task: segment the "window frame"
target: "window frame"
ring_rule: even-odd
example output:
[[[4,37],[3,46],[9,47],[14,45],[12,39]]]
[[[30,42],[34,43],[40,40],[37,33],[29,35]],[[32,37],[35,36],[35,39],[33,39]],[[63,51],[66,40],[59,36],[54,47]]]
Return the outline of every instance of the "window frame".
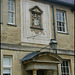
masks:
[[[63,26],[65,30],[66,31],[62,30],[58,30],[58,24],[57,25],[57,32],[60,33],[67,33],[67,22],[66,15],[66,11],[62,10],[56,9],[56,24],[57,22],[64,23],[64,26],[63,25],[59,26],[60,27],[62,28],[60,29],[63,29]],[[59,12],[65,15],[63,16],[65,17],[61,17],[64,18],[64,21],[61,21],[57,20],[57,11],[59,14]],[[59,18],[59,17],[58,16],[58,18]]]
[[[63,60],[62,64],[61,62],[61,75],[65,75],[63,74],[68,75],[66,74],[71,75],[70,68],[70,60],[66,60]],[[66,73],[62,72],[62,68],[65,68],[65,71],[67,67],[69,72],[69,73],[64,72]],[[65,62],[66,64],[66,61],[68,62],[68,66],[64,65],[66,66],[63,66],[63,62]]]
[[[4,66],[4,64],[3,65],[3,70],[6,69],[10,69],[10,75],[12,75],[12,56],[3,55],[3,63],[4,63],[4,58],[10,58],[11,64],[10,66],[6,65],[8,66]],[[4,75],[4,73],[2,74]]]
[[[8,4],[8,7],[10,7],[10,10],[8,9],[8,14],[10,13],[13,14],[13,18],[11,17],[11,19],[13,20],[13,22],[11,22],[11,21],[9,22],[10,16],[8,15],[8,24],[15,25],[15,0],[10,0],[10,1],[13,1],[14,4],[13,4],[13,6],[11,6],[11,4],[10,5]],[[11,7],[13,7],[13,11],[11,10]],[[9,0],[8,0],[9,1]]]

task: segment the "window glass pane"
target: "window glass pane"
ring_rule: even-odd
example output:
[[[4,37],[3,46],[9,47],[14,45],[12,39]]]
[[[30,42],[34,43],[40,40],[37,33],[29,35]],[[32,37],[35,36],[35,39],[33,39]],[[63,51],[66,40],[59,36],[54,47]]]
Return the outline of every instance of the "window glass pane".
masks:
[[[60,31],[60,28],[58,26],[58,31]]]
[[[64,24],[66,23],[62,22],[62,26],[64,27],[65,25]]]
[[[8,10],[10,10],[10,0],[8,0]]]
[[[62,24],[63,32],[65,32],[65,27],[63,21]],[[66,61],[65,64],[66,66]]]
[[[13,19],[14,19],[13,16],[14,18],[14,14],[12,12],[11,15],[11,23],[13,23]]]
[[[65,62],[63,60],[63,66],[65,66]]]
[[[57,20],[59,20],[59,17],[57,15]]]
[[[65,32],[65,28],[63,28],[63,32]]]
[[[11,1],[11,11],[14,11],[14,3],[15,2]]]
[[[3,56],[3,75],[11,75],[11,66],[12,68],[11,63],[11,56]]]
[[[66,71],[65,66],[64,68],[63,66],[64,74]]]
[[[11,13],[8,13],[8,22],[11,23]]]
[[[8,23],[14,23],[14,0],[8,0]]]
[[[64,21],[64,13],[62,13],[62,21]]]
[[[61,19],[62,23],[64,21],[64,17],[62,12],[61,14]]]
[[[69,69],[69,65],[65,65],[70,62],[68,61],[63,61],[63,63],[61,65],[61,70],[63,75],[70,75]]]
[[[57,22],[57,26],[59,29],[57,30],[65,32],[65,30],[64,23],[62,22]],[[65,65],[64,63],[63,65]]]
[[[59,27],[59,22],[57,20],[57,24]]]
[[[15,5],[14,4],[14,0],[11,1],[11,6]]]
[[[66,61],[66,66],[68,66],[68,61]]]
[[[57,11],[57,20],[62,21],[63,23],[64,19],[64,13],[59,11],[58,13]]]
[[[5,68],[7,69],[3,69],[3,74],[10,74],[11,73],[11,69],[9,68]]]
[[[65,15],[64,17],[65,12],[61,11],[57,11],[56,13],[57,17],[57,27],[58,31],[65,32],[66,30],[66,28],[65,23],[66,25],[65,20]],[[64,64],[63,63],[63,65],[64,65]]]
[[[12,12],[8,13],[8,22],[10,23],[14,23],[14,13],[10,13]]]
[[[11,58],[9,57],[4,57],[3,60],[3,66],[11,66]]]
[[[62,31],[62,28],[60,26],[60,31]]]
[[[59,12],[59,21],[61,21],[61,12]]]
[[[64,72],[63,68],[61,68],[62,72]]]
[[[59,16],[58,18],[59,14],[58,15],[59,12],[58,11],[56,12],[57,16],[57,20],[59,20]]]
[[[61,26],[61,22],[59,22],[59,26]]]
[[[67,66],[66,71],[67,69],[67,73],[69,73],[69,68]]]
[[[11,7],[11,11],[14,11],[14,9],[12,5]]]
[[[8,5],[8,11],[10,11],[10,5]]]
[[[8,0],[8,4],[10,7],[10,0]]]
[[[10,15],[12,14],[8,13],[8,21],[10,24]]]

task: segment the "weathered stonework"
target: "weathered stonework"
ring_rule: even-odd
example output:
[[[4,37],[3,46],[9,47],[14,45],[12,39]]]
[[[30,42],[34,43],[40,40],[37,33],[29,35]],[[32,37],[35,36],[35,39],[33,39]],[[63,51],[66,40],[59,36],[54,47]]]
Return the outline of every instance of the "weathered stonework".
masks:
[[[2,12],[2,16],[1,20],[3,24],[1,24],[1,75],[3,75],[3,57],[4,55],[8,56],[12,56],[12,75],[30,75],[30,72],[26,70],[26,65],[23,65],[21,59],[22,61],[22,58],[32,52],[39,51],[43,52],[44,51],[49,51],[53,53],[54,51],[49,49],[49,46],[48,46],[50,42],[50,39],[54,38],[53,20],[52,4],[53,5],[54,5],[55,24],[56,30],[56,38],[58,45],[57,50],[58,56],[59,56],[63,59],[70,60],[70,69],[71,75],[74,75],[74,11],[73,13],[69,7],[56,4],[45,2],[34,0],[36,1],[32,0],[15,0],[15,26],[13,25],[8,25],[8,0],[2,0],[2,6],[1,8]],[[30,28],[31,24],[31,20],[30,13],[29,9],[35,6],[36,6],[36,5],[40,7],[40,8],[43,12],[42,17],[42,22],[43,28],[42,32],[38,33],[40,34],[38,36],[33,30],[32,32]],[[62,10],[66,12],[66,17],[67,29],[67,33],[61,33],[57,32],[57,26],[56,15],[56,11],[57,9]],[[46,70],[44,74],[49,75],[49,74],[56,75],[57,75],[57,70]],[[61,75],[61,64],[58,64],[59,75]],[[33,69],[34,75],[38,75],[36,74],[38,70],[38,69],[34,70]],[[45,58],[42,59],[45,60]]]
[[[21,2],[21,42],[33,43],[38,44],[47,44],[48,46],[51,36],[51,24],[49,20],[50,20],[50,15],[51,17],[50,13],[50,9],[49,11],[50,7],[50,6],[46,4],[41,3],[28,0],[24,0],[22,1]],[[31,28],[31,14],[30,16],[31,12],[30,13],[29,9],[35,7],[33,6],[38,6],[43,12],[41,18],[42,16],[42,23],[43,29],[41,33],[40,31],[37,35],[34,31],[32,33],[30,26]]]
[[[21,42],[21,38],[20,40],[21,34],[21,26],[20,28],[21,24],[20,22],[22,22],[20,20],[20,15],[19,17],[20,13],[20,1],[19,0],[15,0],[15,4],[16,2],[15,7],[15,25],[17,26],[9,25],[8,24],[8,0],[2,0],[2,4],[1,2],[2,6],[2,23],[3,23],[1,27],[1,42],[3,43],[16,44],[20,44]],[[14,39],[13,40],[13,38],[14,38]]]

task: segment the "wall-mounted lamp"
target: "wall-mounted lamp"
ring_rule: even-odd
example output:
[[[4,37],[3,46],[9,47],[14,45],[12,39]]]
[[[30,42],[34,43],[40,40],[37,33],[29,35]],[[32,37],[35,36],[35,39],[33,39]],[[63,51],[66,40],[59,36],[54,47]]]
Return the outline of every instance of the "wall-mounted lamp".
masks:
[[[57,54],[57,41],[55,39],[51,39],[49,44],[51,49],[54,50],[56,50],[56,56]]]

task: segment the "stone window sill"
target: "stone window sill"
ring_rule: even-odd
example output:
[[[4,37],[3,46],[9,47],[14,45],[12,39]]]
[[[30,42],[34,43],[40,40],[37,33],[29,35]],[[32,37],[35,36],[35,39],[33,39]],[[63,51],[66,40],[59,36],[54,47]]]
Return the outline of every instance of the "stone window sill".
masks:
[[[69,33],[65,32],[57,32],[57,33],[69,35]]]
[[[30,28],[32,29],[43,30],[43,28],[31,27]]]
[[[10,24],[8,23],[7,25],[18,27],[17,26],[16,24]]]

